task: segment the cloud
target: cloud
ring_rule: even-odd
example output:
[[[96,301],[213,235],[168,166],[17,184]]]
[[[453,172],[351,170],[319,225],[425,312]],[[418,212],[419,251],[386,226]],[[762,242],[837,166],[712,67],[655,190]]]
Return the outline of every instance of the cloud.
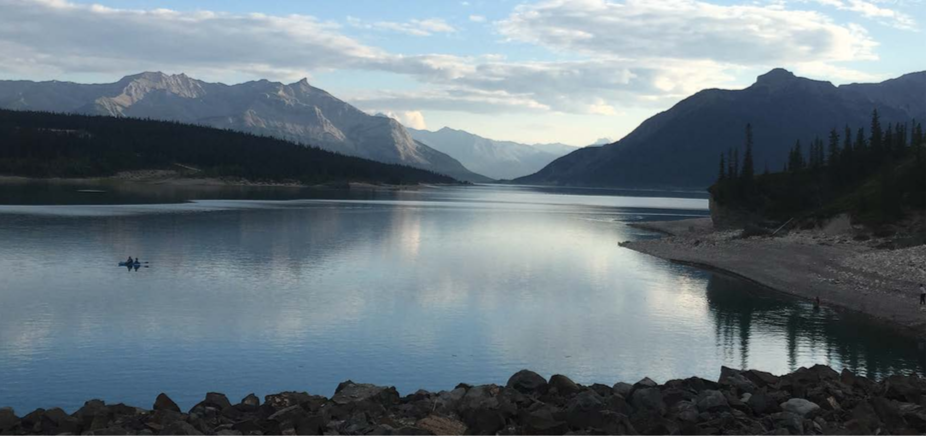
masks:
[[[512,15],[500,23],[500,31],[511,40],[537,44],[565,53],[578,53],[590,56],[630,59],[654,56],[677,59],[706,60],[741,65],[773,65],[815,61],[833,62],[877,59],[873,51],[876,43],[857,27],[838,25],[824,15],[813,11],[786,10],[777,7],[747,5],[725,6],[692,0],[676,0],[660,1],[629,0],[622,2],[603,0],[553,0],[537,4],[518,6]]]
[[[918,26],[914,18],[907,14],[878,5],[871,1],[857,0],[813,0],[818,3],[834,7],[837,9],[855,12],[869,19],[873,19],[878,22],[902,30],[917,30]]]
[[[477,15],[470,15],[469,18],[470,21],[475,22],[481,23],[486,21],[486,17],[485,16]]]
[[[382,112],[372,112],[375,113],[381,113],[399,122],[405,126],[413,129],[422,130],[427,130],[427,125],[424,116],[421,111],[401,111],[397,112],[391,111],[384,111]]]
[[[839,62],[875,59],[875,43],[862,26],[836,24],[817,12],[787,10],[781,6],[720,6],[692,0],[669,0],[664,2],[585,0],[559,0],[519,6],[499,26],[500,33],[511,41],[537,45],[566,54],[563,61],[511,61],[496,55],[398,54],[365,44],[345,35],[342,25],[303,15],[238,14],[206,11],[133,10],[84,5],[61,0],[0,0],[0,67],[7,74],[54,77],[64,74],[125,74],[148,70],[182,72],[209,80],[245,77],[295,81],[312,73],[344,69],[394,73],[408,76],[420,86],[412,91],[369,90],[344,97],[364,109],[389,109],[416,125],[413,113],[425,110],[452,110],[482,113],[521,112],[525,113],[552,112],[614,115],[622,107],[663,107],[702,89],[732,83],[743,72],[769,67],[785,66],[858,80],[865,74],[840,67]],[[419,35],[456,31],[439,18],[404,22],[368,22],[349,17],[346,29],[365,28]]]
[[[396,32],[414,36],[430,36],[436,33],[452,33],[457,32],[455,28],[442,19],[436,18],[432,18],[421,20],[413,19],[407,22],[391,22],[387,21],[367,22],[354,17],[348,17],[347,20],[349,24],[355,27],[365,29]]]
[[[76,4],[60,0],[0,0],[0,64],[6,69],[29,70],[44,73],[122,73],[144,70],[241,72],[246,73],[271,73],[288,78],[298,78],[308,71],[342,68],[359,68],[389,56],[386,52],[360,43],[341,34],[338,25],[302,15],[274,16],[259,14],[233,14],[207,11],[181,12],[162,9],[152,10],[129,10]]]

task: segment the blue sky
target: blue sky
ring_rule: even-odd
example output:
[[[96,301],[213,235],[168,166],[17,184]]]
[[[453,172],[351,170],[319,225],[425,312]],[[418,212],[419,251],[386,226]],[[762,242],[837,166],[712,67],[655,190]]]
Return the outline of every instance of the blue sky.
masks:
[[[620,138],[647,118],[703,88],[741,88],[772,67],[784,67],[803,76],[841,83],[879,81],[926,68],[925,33],[926,5],[922,0],[761,0],[748,2],[679,0],[538,0],[534,1],[378,0],[249,1],[245,0],[0,0],[0,78],[110,82],[145,69],[185,74],[204,80],[232,83],[263,78],[291,83],[305,76],[313,84],[369,112],[388,112],[409,126],[435,130],[447,125],[493,138],[526,142],[564,142],[582,146],[602,137]]]

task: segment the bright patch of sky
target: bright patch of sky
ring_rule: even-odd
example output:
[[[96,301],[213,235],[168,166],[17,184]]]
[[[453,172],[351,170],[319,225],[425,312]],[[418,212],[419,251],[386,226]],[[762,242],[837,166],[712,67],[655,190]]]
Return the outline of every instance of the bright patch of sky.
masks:
[[[743,88],[770,68],[783,67],[800,75],[836,83],[879,81],[926,68],[926,4],[921,0],[770,0],[748,1],[710,0],[441,0],[277,0],[0,0],[0,78],[108,82],[144,70],[185,73],[197,79],[233,83],[264,78],[290,83],[307,76],[313,84],[369,112],[384,112],[415,126],[435,130],[447,126],[498,139],[535,143],[561,142],[584,146],[602,137],[620,138],[647,118],[703,88]]]

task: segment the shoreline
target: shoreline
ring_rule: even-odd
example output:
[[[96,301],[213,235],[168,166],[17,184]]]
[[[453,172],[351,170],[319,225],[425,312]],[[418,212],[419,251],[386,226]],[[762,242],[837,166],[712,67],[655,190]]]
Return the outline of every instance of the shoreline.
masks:
[[[310,185],[288,182],[255,182],[240,178],[206,178],[170,170],[142,170],[130,172],[122,172],[114,176],[81,178],[40,178],[4,175],[0,175],[0,185],[9,184],[21,184],[82,185],[104,186],[109,185],[139,185],[190,188],[203,187],[237,187],[311,189],[310,188],[391,190],[398,191],[411,191],[418,190],[427,186],[451,186],[464,184],[402,184],[398,185],[390,184],[359,182],[333,182],[321,184]]]
[[[674,221],[628,223],[630,227],[666,235],[660,238],[623,242],[619,246],[679,264],[696,267],[741,278],[788,296],[811,301],[819,297],[822,303],[835,309],[863,314],[907,334],[922,338],[926,329],[926,311],[918,305],[917,286],[926,274],[920,262],[926,262],[926,246],[888,250],[876,248],[875,241],[866,243],[855,240],[844,232],[828,234],[821,230],[792,233],[782,237],[741,237],[741,231],[715,231],[709,217]]]
[[[149,410],[92,399],[71,415],[58,408],[35,410],[21,417],[10,408],[0,408],[0,435],[303,435],[792,435],[918,435],[926,433],[926,380],[915,375],[895,375],[877,382],[844,369],[841,373],[821,364],[780,376],[756,370],[737,370],[723,367],[717,381],[694,377],[658,384],[647,377],[632,385],[628,383],[581,385],[560,374],[547,379],[526,369],[511,376],[506,385],[459,385],[451,391],[431,392],[421,390],[403,397],[393,388],[347,381],[339,385],[330,398],[301,392],[285,392],[266,396],[263,401],[252,393],[234,405],[224,394],[212,392],[186,412],[162,392]]]

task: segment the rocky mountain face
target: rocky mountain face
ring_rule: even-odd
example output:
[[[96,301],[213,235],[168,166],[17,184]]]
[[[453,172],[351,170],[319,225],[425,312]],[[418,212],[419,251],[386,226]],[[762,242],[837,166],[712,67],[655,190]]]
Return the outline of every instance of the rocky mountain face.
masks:
[[[862,126],[868,131],[872,110],[877,108],[884,128],[890,123],[926,120],[926,71],[908,74],[882,83],[835,86],[830,83],[798,77],[783,69],[775,69],[758,78],[756,83],[743,90],[704,90],[682,101],[670,109],[651,117],[620,141],[605,146],[580,149],[555,161],[537,173],[517,179],[516,183],[582,186],[703,188],[715,181],[720,154],[736,147],[743,149],[745,124],[752,123],[755,139],[755,168],[761,172],[766,165],[772,170],[781,170],[796,140],[801,140],[804,146],[816,136],[825,137],[833,127],[841,131],[847,123],[854,131]]]
[[[437,131],[408,129],[413,138],[457,159],[467,168],[477,173],[496,179],[512,179],[537,172],[555,159],[576,149],[576,147],[559,144],[528,145],[509,141],[500,141],[484,138],[468,132],[444,127]]]
[[[388,163],[402,164],[434,171],[463,181],[482,182],[490,180],[468,170],[455,159],[414,140],[401,124],[389,118],[369,115],[303,80],[292,85],[263,80],[234,85],[204,82],[186,76],[147,72],[130,76],[112,84],[80,84],[65,82],[0,81],[0,108],[146,118],[184,122],[265,135],[320,147],[327,150]]]

